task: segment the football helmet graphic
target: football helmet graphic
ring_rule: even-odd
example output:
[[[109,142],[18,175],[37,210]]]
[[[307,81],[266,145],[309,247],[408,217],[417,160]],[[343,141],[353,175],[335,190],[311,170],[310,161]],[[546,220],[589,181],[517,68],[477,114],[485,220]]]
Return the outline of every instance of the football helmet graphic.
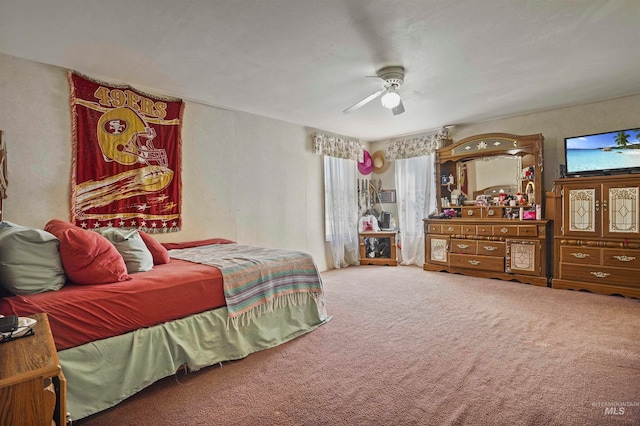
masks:
[[[97,134],[99,145],[105,161],[115,161],[124,165],[131,165],[137,162],[149,165],[169,166],[165,149],[156,149],[151,141],[157,136],[155,130],[135,111],[128,107],[119,107],[104,113],[100,118],[97,125]]]

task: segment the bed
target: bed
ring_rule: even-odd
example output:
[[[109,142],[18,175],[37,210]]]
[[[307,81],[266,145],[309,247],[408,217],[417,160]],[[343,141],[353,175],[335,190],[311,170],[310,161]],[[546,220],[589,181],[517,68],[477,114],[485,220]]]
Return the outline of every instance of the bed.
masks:
[[[117,242],[108,239],[109,230],[105,233],[84,230],[69,223],[53,220],[42,230],[29,228],[7,222],[0,222],[0,282],[6,293],[0,300],[0,314],[26,316],[42,312],[47,313],[62,369],[67,381],[67,410],[73,420],[78,420],[114,406],[157,380],[172,375],[181,367],[191,371],[225,361],[241,359],[254,352],[276,346],[316,329],[330,319],[324,307],[321,278],[310,256],[301,252],[244,246],[225,239],[212,239],[176,244],[160,244],[142,231],[126,231],[126,235],[136,235],[136,244],[143,243],[152,257],[152,268],[130,273],[130,261],[124,262],[125,274],[117,260],[103,261],[87,276],[83,262],[99,259],[93,239],[114,253],[105,243],[117,248]],[[40,273],[37,283],[29,281],[31,276],[21,277],[20,241],[35,240],[26,250],[30,252],[32,267],[22,274],[34,274],[34,269],[52,273],[46,280]],[[114,276],[112,270],[99,282],[91,282],[103,272],[95,269],[113,268],[116,263],[121,268]],[[33,249],[46,245],[47,249],[34,260]],[[87,260],[73,250],[86,250],[90,251]],[[116,251],[123,259],[127,259],[126,251]],[[56,264],[38,264],[43,258]],[[5,270],[12,264],[18,272]],[[77,242],[80,237],[92,240]]]

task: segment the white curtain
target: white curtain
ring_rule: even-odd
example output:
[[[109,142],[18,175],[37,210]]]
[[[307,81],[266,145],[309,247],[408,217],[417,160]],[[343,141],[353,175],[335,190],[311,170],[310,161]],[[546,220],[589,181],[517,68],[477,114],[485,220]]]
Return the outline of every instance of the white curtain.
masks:
[[[435,155],[429,155],[395,160],[395,175],[397,195],[401,247],[402,265],[416,264],[421,267],[424,263],[424,240],[423,219],[432,211],[436,209],[436,182],[434,174],[435,160]]]
[[[325,239],[329,243],[335,269],[351,265],[357,265],[359,261],[359,245],[357,223],[358,225],[357,196],[356,180],[357,176],[357,162],[353,160],[333,157],[324,155],[325,205]]]

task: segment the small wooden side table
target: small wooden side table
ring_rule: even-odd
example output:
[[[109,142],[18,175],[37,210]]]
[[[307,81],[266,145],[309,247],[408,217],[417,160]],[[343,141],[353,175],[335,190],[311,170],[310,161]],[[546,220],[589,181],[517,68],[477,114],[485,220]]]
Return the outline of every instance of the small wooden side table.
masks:
[[[66,424],[66,380],[62,373],[50,328],[47,315],[43,313],[31,316],[38,322],[32,327],[34,335],[20,337],[8,342],[0,343],[0,408],[0,425],[50,425],[55,424],[62,426]]]
[[[397,266],[396,241],[397,231],[379,231],[377,232],[361,232],[359,235],[360,261],[359,260],[360,265],[382,265]],[[366,241],[371,238],[377,239],[379,243],[388,244],[390,249],[388,256],[379,252],[375,252],[372,258],[367,252]]]

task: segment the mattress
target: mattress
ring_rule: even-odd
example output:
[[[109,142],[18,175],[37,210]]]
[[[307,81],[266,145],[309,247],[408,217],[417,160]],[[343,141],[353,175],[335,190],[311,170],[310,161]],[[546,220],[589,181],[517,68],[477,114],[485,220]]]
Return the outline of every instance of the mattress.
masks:
[[[68,284],[59,290],[33,295],[7,297],[0,299],[0,312],[6,315],[10,314],[26,316],[42,312],[47,312],[57,351],[78,346],[90,342],[120,335],[135,330],[149,327],[202,312],[225,306],[222,275],[217,268],[172,258],[169,263],[155,266],[151,271],[131,274],[132,280],[114,283],[94,285],[78,285]]]

